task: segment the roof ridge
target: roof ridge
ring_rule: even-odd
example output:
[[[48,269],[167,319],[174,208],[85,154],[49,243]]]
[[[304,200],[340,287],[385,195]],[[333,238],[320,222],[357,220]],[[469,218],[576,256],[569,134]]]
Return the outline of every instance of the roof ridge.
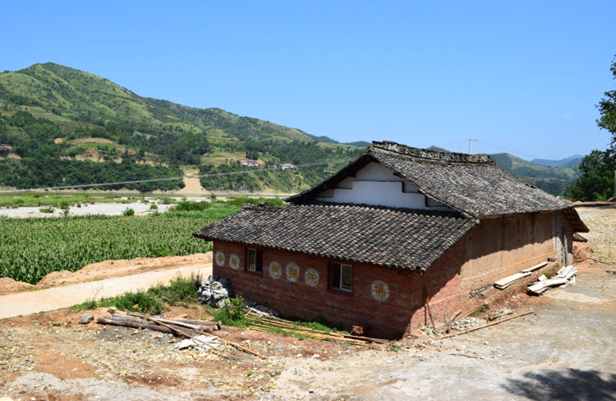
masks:
[[[367,149],[367,153],[371,153],[375,151],[384,151],[415,159],[419,159],[436,162],[457,163],[482,164],[495,163],[495,161],[491,156],[483,154],[475,154],[475,155],[451,152],[443,152],[416,148],[390,141],[373,141],[371,146]]]

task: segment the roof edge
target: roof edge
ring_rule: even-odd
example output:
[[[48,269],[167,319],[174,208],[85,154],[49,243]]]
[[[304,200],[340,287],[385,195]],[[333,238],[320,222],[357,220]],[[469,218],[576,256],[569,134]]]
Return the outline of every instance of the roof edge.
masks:
[[[484,154],[475,154],[475,155],[451,152],[443,152],[416,148],[390,141],[373,141],[367,152],[370,153],[374,150],[381,151],[385,151],[398,154],[402,156],[436,162],[475,164],[488,164],[495,163],[495,161],[491,156]]]

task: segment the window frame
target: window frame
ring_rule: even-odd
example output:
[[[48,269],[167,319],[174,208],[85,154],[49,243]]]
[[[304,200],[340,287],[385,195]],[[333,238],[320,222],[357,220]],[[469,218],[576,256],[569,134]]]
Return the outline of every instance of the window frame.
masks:
[[[246,248],[246,254],[245,271],[252,273],[262,274],[263,270],[263,254],[262,250],[259,250],[255,248]]]
[[[329,289],[339,292],[347,294],[353,294],[353,265],[348,263],[336,262],[330,262],[329,267]],[[344,277],[345,272],[347,271],[348,277]]]

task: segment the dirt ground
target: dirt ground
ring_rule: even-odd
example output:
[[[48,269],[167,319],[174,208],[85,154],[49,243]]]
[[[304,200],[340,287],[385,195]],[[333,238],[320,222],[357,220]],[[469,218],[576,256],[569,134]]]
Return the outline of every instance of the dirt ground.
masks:
[[[221,349],[228,359],[209,352],[174,349],[177,339],[161,333],[76,323],[81,315],[63,310],[0,321],[0,395],[16,400],[270,400],[402,400],[407,399],[436,400],[616,400],[616,274],[616,264],[586,260],[575,265],[580,269],[576,285],[549,291],[541,298],[518,294],[500,308],[514,308],[518,311],[535,310],[532,314],[467,334],[441,340],[432,339],[425,335],[413,339],[409,338],[386,345],[357,346],[290,337],[246,329],[224,328],[216,334],[267,356],[261,359],[226,346]],[[579,209],[585,222],[593,228],[596,223],[608,236],[616,237],[616,225],[608,223],[616,218],[616,209],[604,208]],[[589,235],[590,255],[610,255],[609,240],[595,240]],[[205,311],[198,309],[175,309],[164,312],[166,317],[185,315],[192,318],[203,317]],[[105,310],[96,310],[95,315],[105,314]]]

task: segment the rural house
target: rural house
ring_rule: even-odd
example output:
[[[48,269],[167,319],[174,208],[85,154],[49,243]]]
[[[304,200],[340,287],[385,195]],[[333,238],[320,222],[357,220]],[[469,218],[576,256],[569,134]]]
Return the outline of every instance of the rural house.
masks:
[[[370,328],[372,336],[399,337],[422,326],[428,321],[426,303],[435,319],[441,322],[458,310],[468,312],[504,293],[492,287],[495,281],[548,260],[547,269],[572,262],[572,237],[574,233],[589,231],[571,205],[525,183],[502,170],[490,156],[438,152],[413,148],[390,142],[373,142],[365,154],[319,185],[287,199],[287,207],[247,206],[237,213],[194,233],[195,237],[214,242],[214,274],[229,278],[236,293],[278,310],[285,316],[311,320],[320,316],[347,329],[353,324]]]
[[[258,161],[256,160],[241,160],[240,163],[241,166],[248,167],[258,167]]]

